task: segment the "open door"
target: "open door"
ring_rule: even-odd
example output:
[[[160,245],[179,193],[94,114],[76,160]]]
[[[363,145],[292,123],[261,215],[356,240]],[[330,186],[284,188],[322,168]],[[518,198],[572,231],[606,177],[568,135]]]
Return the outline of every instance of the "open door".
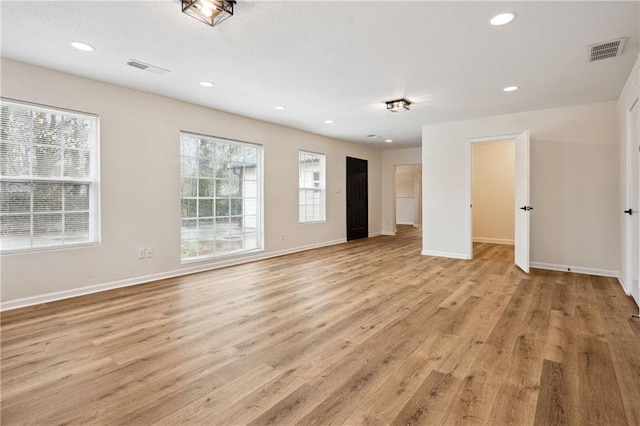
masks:
[[[627,114],[628,132],[628,140],[627,153],[628,157],[627,166],[627,210],[624,210],[627,222],[627,283],[628,289],[636,303],[640,306],[640,153],[637,147],[639,146],[639,134],[640,118],[638,112],[638,102],[637,99]]]
[[[530,231],[530,213],[533,208],[530,204],[530,136],[527,130],[515,138],[515,182],[514,180],[515,192],[515,262],[524,272],[529,273]]]

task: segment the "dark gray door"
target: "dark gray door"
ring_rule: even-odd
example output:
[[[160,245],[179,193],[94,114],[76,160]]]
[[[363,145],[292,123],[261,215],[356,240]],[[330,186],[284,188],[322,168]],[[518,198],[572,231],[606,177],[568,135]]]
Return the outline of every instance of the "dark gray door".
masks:
[[[367,160],[348,157],[346,159],[346,191],[347,213],[347,240],[350,240],[368,237],[368,165]]]

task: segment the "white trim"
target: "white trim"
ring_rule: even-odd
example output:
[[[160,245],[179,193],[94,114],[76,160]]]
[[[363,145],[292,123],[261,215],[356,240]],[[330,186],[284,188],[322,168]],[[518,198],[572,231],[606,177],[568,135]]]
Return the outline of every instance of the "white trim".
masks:
[[[413,222],[396,222],[396,225],[409,225],[413,226],[416,224]]]
[[[373,232],[368,234],[368,238],[375,237],[382,235],[383,234],[379,231],[375,232]]]
[[[481,237],[473,237],[473,242],[485,243],[496,244],[510,245],[514,245],[515,241],[512,239],[487,238]]]
[[[390,231],[383,231],[379,234],[389,236],[395,236],[396,234],[396,232]]]
[[[630,290],[628,289],[624,280],[622,272],[621,274],[620,272],[617,278],[623,290],[627,296],[631,296]]]
[[[469,143],[482,143],[491,142],[495,143],[509,141],[514,140],[520,133],[510,134],[494,136],[479,137],[473,138],[468,138]]]
[[[323,247],[346,243],[345,237],[340,239],[293,248],[276,251],[220,261],[213,264],[206,264],[188,267],[181,269],[131,278],[100,284],[92,285],[80,288],[50,293],[13,300],[0,303],[0,312],[81,296],[124,287],[132,286],[149,282],[217,269],[229,266],[237,265],[281,256]]]
[[[614,270],[610,270],[595,268],[584,267],[567,265],[563,265],[540,262],[533,262],[533,261],[529,263],[531,268],[559,271],[592,275],[619,278],[619,272]]]
[[[426,250],[422,250],[421,255],[424,256],[428,256],[443,257],[457,259],[469,260],[468,255],[465,253],[455,253],[445,252]]]

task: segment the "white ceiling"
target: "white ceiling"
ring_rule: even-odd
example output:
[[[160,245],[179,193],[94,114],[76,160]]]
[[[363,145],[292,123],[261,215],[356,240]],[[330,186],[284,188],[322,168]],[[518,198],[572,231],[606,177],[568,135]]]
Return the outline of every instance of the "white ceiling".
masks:
[[[387,149],[420,145],[422,125],[569,105],[616,100],[639,52],[639,2],[556,2],[284,1],[237,2],[234,16],[213,29],[180,12],[180,0],[144,2],[96,1],[1,1],[2,56],[219,109],[336,138],[375,145]],[[589,64],[586,59],[586,45],[628,36],[622,56]],[[411,111],[393,114],[385,110],[384,101],[404,96],[414,102]],[[130,58],[171,70],[168,75],[156,75],[126,66]],[[507,26],[493,27],[488,22],[493,15],[505,11],[516,12],[517,18]],[[84,53],[70,47],[70,41],[83,41],[96,47],[96,52]],[[502,92],[503,86],[518,85],[522,89],[509,93]],[[214,88],[202,88],[198,83],[203,80],[215,82]],[[366,137],[368,133],[381,136],[377,141]],[[287,105],[284,111],[275,110],[274,105]],[[325,119],[333,119],[335,124],[324,124]],[[393,144],[384,144],[386,138],[395,140]]]

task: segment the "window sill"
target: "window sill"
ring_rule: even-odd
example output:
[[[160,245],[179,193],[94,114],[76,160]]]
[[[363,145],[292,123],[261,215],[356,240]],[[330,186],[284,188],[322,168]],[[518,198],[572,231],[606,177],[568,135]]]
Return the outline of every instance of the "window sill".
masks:
[[[70,249],[87,248],[85,247],[99,246],[101,242],[85,242],[87,243],[82,243],[59,245],[52,246],[34,247],[14,249],[8,249],[0,251],[0,256],[11,255],[32,254],[45,252],[62,251]]]

